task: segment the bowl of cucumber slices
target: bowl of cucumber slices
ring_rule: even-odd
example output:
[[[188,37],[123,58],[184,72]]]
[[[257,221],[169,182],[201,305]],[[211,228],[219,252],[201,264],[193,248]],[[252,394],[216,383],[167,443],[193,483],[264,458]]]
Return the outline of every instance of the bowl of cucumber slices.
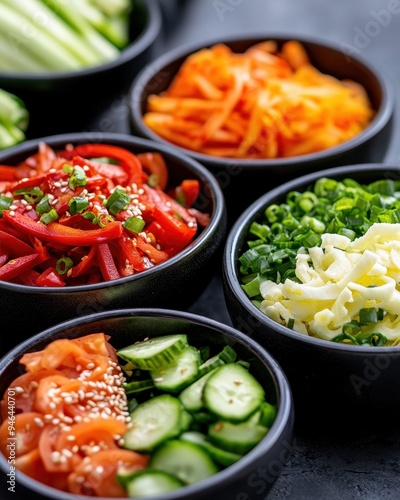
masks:
[[[0,430],[0,467],[3,476],[9,473],[7,434],[11,424],[20,440],[28,444],[13,455],[19,490],[32,499],[59,499],[62,490],[63,498],[72,500],[82,496],[179,499],[202,499],[210,496],[226,500],[234,498],[249,499],[268,492],[284,467],[291,445],[294,415],[290,388],[283,372],[272,356],[255,342],[231,327],[195,314],[165,309],[121,309],[91,315],[59,324],[38,334],[16,347],[0,361],[0,394],[3,409],[13,397],[13,417],[3,410]],[[34,420],[27,426],[30,414]]]

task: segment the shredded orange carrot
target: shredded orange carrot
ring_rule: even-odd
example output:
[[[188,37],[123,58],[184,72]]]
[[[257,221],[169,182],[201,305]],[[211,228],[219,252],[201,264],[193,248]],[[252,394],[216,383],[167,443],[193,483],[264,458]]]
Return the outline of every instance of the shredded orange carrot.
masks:
[[[144,121],[147,126],[163,138],[179,146],[205,154],[224,157],[261,159],[298,156],[323,150],[340,144],[359,134],[370,122],[374,115],[374,111],[365,89],[355,81],[341,80],[321,72],[311,64],[304,46],[297,41],[289,41],[283,44],[279,52],[276,41],[268,40],[250,47],[243,53],[235,53],[223,43],[191,54],[185,61],[169,86],[162,94],[149,96]]]

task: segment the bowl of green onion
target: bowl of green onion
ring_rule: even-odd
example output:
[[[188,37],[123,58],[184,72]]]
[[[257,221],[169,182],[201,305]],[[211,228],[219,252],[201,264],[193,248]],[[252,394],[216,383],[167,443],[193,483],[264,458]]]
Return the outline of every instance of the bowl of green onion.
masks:
[[[161,13],[158,3],[139,0],[74,0],[70,2],[63,0],[5,0],[0,6],[0,88],[19,96],[25,103],[31,115],[28,133],[30,137],[81,130],[98,107],[109,99],[116,98],[123,89],[124,82],[129,82],[136,73],[151,57],[151,50],[161,29]]]
[[[232,228],[227,239],[223,260],[224,289],[227,305],[234,326],[260,342],[271,352],[286,371],[293,390],[298,420],[304,425],[327,426],[328,422],[345,427],[350,418],[359,425],[370,425],[372,418],[385,410],[389,420],[398,418],[400,406],[400,334],[398,301],[400,297],[399,277],[400,265],[400,173],[397,165],[371,163],[327,169],[300,177],[268,192],[248,207]],[[368,419],[360,418],[368,413]]]

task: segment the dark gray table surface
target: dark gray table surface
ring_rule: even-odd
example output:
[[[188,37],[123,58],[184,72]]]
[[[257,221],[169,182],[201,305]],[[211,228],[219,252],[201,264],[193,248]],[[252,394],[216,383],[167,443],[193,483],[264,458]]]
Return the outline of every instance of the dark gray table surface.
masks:
[[[344,50],[358,54],[378,67],[396,88],[396,105],[392,138],[384,158],[384,162],[399,163],[400,157],[399,100],[400,80],[400,0],[211,0],[159,0],[162,5],[164,16],[164,28],[154,51],[154,57],[187,42],[195,42],[216,36],[255,33],[275,33],[282,31],[297,36],[321,36],[328,42],[340,42]],[[349,422],[349,429],[355,429],[346,436],[336,436],[332,429],[327,429],[323,434],[295,429],[287,463],[268,496],[268,499],[328,499],[337,500],[366,499],[371,500],[400,498],[400,432],[386,431],[385,426],[385,414],[380,421],[371,421],[371,434],[357,435],[357,422]],[[191,311],[230,324],[223,295],[219,268],[211,283],[197,302],[191,307]],[[89,126],[87,130],[129,132],[129,124],[126,109],[126,94],[123,92],[113,98],[112,102]],[[264,498],[255,486],[253,500]]]

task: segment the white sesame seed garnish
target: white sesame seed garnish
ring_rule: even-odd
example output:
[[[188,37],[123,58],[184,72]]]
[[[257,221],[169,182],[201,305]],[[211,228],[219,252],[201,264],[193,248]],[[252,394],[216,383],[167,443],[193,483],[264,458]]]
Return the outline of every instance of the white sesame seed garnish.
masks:
[[[44,427],[44,423],[43,422],[40,418],[36,417],[35,416],[34,421],[39,427]]]

